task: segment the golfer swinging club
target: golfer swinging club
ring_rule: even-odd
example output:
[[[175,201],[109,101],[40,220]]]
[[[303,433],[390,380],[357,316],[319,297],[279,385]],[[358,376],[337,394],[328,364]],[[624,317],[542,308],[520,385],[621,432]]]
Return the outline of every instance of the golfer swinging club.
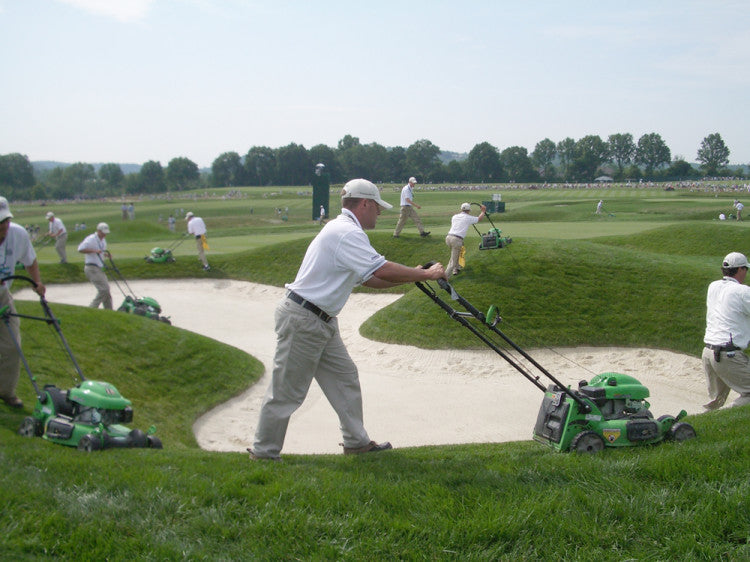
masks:
[[[342,434],[344,455],[381,451],[393,448],[390,443],[375,443],[364,428],[362,400],[357,368],[342,341],[336,316],[344,306],[355,286],[362,285],[372,288],[388,288],[404,283],[444,278],[443,266],[437,263],[426,269],[414,268],[388,261],[371,246],[365,231],[374,228],[381,209],[392,209],[391,205],[382,200],[377,186],[363,178],[348,181],[342,192],[342,212],[337,218],[327,223],[311,243],[307,250],[295,280],[285,286],[289,291],[278,305],[275,314],[277,345],[271,382],[264,399],[252,449],[248,449],[251,459],[279,460],[290,417],[303,402],[314,377],[339,418]]]

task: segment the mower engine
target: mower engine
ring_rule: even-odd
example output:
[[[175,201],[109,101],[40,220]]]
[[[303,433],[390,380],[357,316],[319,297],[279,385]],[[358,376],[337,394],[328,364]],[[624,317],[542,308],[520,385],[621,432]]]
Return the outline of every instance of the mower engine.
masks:
[[[679,420],[687,415],[683,409],[676,417],[667,415],[654,419],[649,409],[650,405],[645,399],[650,395],[648,389],[632,376],[616,373],[603,373],[594,377],[590,382],[581,381],[577,390],[563,389],[554,384],[549,386],[545,394],[534,429],[534,440],[544,443],[559,451],[596,452],[608,447],[623,447],[655,443],[665,440],[683,441],[697,436],[692,426]],[[568,394],[573,393],[577,400]]]
[[[143,447],[162,448],[161,440],[138,429],[132,430],[122,425],[133,421],[131,401],[123,397],[113,385],[105,382],[86,380],[74,388],[64,391],[53,385],[45,385],[42,397],[37,400],[32,416],[25,418],[19,430],[19,434],[31,437],[40,436],[49,441],[89,451],[114,447]]]
[[[479,249],[484,250],[497,249],[504,248],[512,242],[512,238],[501,236],[501,230],[497,228],[491,228],[487,234],[483,234]]]
[[[135,298],[130,295],[126,295],[123,302],[117,310],[120,311],[141,316],[171,324],[170,318],[164,316],[160,316],[161,308],[157,301],[150,297]]]

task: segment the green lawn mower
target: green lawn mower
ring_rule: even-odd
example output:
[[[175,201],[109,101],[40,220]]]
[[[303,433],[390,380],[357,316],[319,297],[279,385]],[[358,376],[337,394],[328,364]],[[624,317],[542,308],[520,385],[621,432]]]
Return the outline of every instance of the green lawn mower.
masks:
[[[59,322],[52,312],[44,297],[39,297],[45,316],[40,317],[11,313],[9,305],[0,309],[0,315],[17,347],[23,364],[36,393],[37,399],[32,415],[25,418],[19,429],[19,434],[28,437],[40,437],[51,442],[74,447],[84,451],[92,451],[113,448],[163,448],[160,439],[153,435],[155,428],[151,428],[146,432],[126,427],[134,418],[131,401],[123,397],[114,385],[106,382],[90,380],[85,378],[61,330]],[[80,381],[74,388],[63,390],[49,383],[40,389],[18,342],[12,331],[9,320],[12,316],[42,321],[52,326],[74,366]],[[32,279],[22,276],[8,276],[1,281],[14,279],[23,280],[35,285]]]
[[[152,248],[149,255],[144,258],[146,262],[151,263],[159,263],[157,264],[172,263],[176,261],[176,260],[173,254],[174,250],[184,242],[186,235],[184,235],[165,248],[157,247]]]
[[[485,315],[460,296],[446,280],[440,279],[437,284],[467,311],[458,311],[441,299],[430,285],[424,282],[416,282],[417,286],[454,319],[467,328],[543,392],[544,396],[533,431],[533,439],[558,451],[571,451],[583,453],[596,453],[607,447],[626,447],[652,444],[667,440],[684,441],[696,437],[696,432],[690,424],[679,421],[687,415],[683,409],[677,416],[665,415],[655,419],[649,409],[649,390],[632,376],[609,372],[596,375],[590,380],[580,381],[576,390],[564,385],[516,344],[496,326],[501,320],[495,305],[491,306]],[[547,388],[541,383],[538,376],[512,356],[513,349],[553,382]],[[497,335],[502,340],[505,350],[498,345]],[[469,320],[480,321],[481,329]]]
[[[490,213],[485,211],[485,216],[492,226],[486,234],[482,234],[476,226],[476,224],[472,225],[481,239],[479,246],[479,250],[485,250],[500,249],[505,247],[512,243],[512,238],[508,237],[502,235],[502,231],[494,224],[490,216]],[[478,203],[471,203],[474,205],[481,207]]]
[[[110,276],[124,296],[124,300],[117,310],[120,311],[145,317],[163,322],[171,325],[171,321],[169,317],[161,315],[162,309],[158,302],[153,297],[137,297],[128,284],[126,279],[109,256],[110,267],[106,269],[112,272]],[[121,281],[131,294],[127,294],[120,285]]]

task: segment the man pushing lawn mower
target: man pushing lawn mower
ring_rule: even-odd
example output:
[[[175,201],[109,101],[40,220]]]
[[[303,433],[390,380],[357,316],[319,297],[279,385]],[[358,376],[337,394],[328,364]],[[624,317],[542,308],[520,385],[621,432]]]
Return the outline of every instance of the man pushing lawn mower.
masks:
[[[272,379],[263,402],[252,449],[248,449],[251,459],[279,460],[290,417],[302,404],[314,377],[339,417],[342,434],[344,455],[381,451],[393,448],[390,443],[378,443],[371,440],[364,426],[362,400],[357,368],[342,341],[336,316],[345,304],[355,286],[362,285],[372,288],[387,288],[409,282],[442,279],[444,275],[443,267],[437,263],[427,269],[409,267],[388,261],[374,250],[365,232],[374,228],[382,209],[392,209],[391,205],[382,200],[378,187],[363,178],[348,181],[341,194],[342,214],[326,224],[310,244],[294,281],[286,285],[288,293],[278,306],[275,315],[277,342]]]

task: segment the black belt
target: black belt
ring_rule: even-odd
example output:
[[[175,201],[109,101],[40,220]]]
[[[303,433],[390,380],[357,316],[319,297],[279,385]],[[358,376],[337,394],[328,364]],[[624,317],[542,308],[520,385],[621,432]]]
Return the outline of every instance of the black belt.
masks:
[[[202,235],[195,235],[196,240],[197,239],[200,239]]]
[[[742,349],[733,345],[723,345],[705,344],[706,348],[716,352],[727,352],[734,351]]]
[[[464,239],[464,237],[453,234],[450,234],[450,236],[453,236],[462,240]]]
[[[314,304],[292,291],[287,292],[287,298],[300,305],[304,308],[312,312],[322,320],[327,323],[333,318]]]

